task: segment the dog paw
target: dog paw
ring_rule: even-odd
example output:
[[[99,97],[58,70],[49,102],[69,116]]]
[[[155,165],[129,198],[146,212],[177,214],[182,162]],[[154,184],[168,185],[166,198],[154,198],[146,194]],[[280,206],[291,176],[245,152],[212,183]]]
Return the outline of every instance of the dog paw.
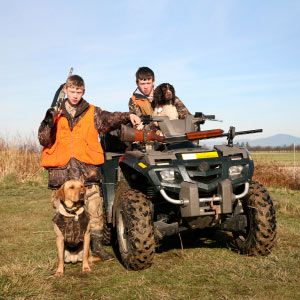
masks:
[[[88,258],[89,264],[92,264],[97,262],[100,262],[101,261],[100,257],[96,256],[89,256],[89,260]]]
[[[86,266],[82,268],[82,272],[85,273],[87,273],[91,271],[91,268],[88,266]]]
[[[58,269],[54,275],[56,277],[62,277],[64,274],[64,272],[59,270]]]

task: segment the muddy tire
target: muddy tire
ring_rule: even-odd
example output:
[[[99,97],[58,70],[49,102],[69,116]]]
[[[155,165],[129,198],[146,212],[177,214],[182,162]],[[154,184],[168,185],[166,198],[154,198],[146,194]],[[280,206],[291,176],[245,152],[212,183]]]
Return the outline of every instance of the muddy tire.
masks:
[[[266,188],[257,182],[251,182],[248,195],[241,200],[242,201],[243,211],[247,218],[247,227],[245,231],[237,233],[238,232],[233,233],[235,245],[238,251],[239,251],[243,254],[254,255],[268,255],[275,244],[276,232],[276,219],[274,206],[271,198]]]
[[[155,247],[154,230],[149,203],[144,194],[136,190],[131,189],[125,185],[121,185],[118,190],[117,195],[117,199],[115,209],[115,220],[116,232],[121,261],[128,270],[142,270],[151,266],[154,255]]]

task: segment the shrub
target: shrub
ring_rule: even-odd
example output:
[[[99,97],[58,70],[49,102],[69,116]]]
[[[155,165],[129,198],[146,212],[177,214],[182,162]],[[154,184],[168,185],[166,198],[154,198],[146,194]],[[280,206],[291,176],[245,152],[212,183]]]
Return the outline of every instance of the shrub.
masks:
[[[300,184],[299,167],[295,167],[298,169],[298,172],[294,172],[294,167],[290,166],[282,166],[277,163],[279,162],[273,162],[265,164],[260,163],[255,165],[254,179],[267,186],[272,186],[283,187],[298,190],[300,190]]]

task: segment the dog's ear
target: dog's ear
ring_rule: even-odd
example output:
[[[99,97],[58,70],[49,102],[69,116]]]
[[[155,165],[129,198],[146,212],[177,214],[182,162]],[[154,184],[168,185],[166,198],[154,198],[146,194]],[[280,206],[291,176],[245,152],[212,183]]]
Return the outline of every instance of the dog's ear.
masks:
[[[161,84],[157,86],[154,91],[153,95],[153,99],[152,104],[151,102],[153,108],[157,107],[162,102],[163,92],[162,88],[162,84]]]
[[[64,188],[64,183],[56,192],[56,198],[61,201],[64,201],[65,197]]]

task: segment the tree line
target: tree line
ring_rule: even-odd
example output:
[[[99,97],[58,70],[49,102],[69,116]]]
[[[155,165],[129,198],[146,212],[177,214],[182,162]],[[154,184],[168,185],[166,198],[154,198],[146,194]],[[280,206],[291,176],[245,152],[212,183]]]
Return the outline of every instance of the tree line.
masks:
[[[294,144],[289,145],[277,146],[252,146],[248,143],[250,142],[240,142],[242,143],[237,143],[234,145],[241,147],[246,147],[248,150],[253,151],[294,151]],[[295,150],[298,151],[300,151],[300,144],[299,144],[295,146]]]

